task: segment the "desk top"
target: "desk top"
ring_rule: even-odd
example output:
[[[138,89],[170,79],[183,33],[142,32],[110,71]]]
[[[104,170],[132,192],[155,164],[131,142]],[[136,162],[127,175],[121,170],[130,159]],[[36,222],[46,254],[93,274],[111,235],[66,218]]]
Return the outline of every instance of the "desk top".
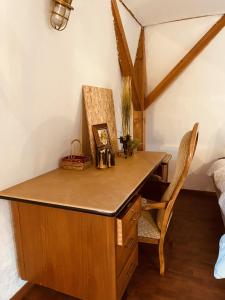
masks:
[[[80,210],[109,215],[115,215],[118,211],[135,191],[138,187],[153,170],[160,164],[161,160],[165,157],[166,153],[160,152],[139,152],[131,157],[126,158],[117,158],[115,167],[99,170],[93,166],[83,171],[57,169],[7,189],[0,192],[0,198],[10,200],[19,200],[36,203],[44,205],[51,205]]]

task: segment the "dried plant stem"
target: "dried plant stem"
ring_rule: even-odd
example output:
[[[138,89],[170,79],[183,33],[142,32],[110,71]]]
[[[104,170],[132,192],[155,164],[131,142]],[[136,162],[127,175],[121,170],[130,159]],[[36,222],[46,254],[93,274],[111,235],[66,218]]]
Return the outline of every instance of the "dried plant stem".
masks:
[[[121,103],[122,117],[122,127],[123,135],[124,137],[128,135],[130,135],[130,128],[131,116],[132,104],[131,106],[132,95],[131,78],[129,77],[124,77],[123,80],[122,99]]]

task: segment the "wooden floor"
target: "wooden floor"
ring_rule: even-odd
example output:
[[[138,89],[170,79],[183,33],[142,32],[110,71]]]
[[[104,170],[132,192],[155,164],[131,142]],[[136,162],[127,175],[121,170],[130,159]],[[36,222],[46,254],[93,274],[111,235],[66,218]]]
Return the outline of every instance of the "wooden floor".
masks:
[[[225,300],[225,280],[220,281],[214,279],[213,274],[214,265],[216,261],[218,248],[218,241],[224,230],[221,217],[216,198],[211,196],[202,195],[198,193],[192,193],[184,191],[180,195],[177,201],[174,213],[174,242],[171,247],[167,242],[166,257],[166,272],[165,277],[158,276],[158,263],[156,247],[149,245],[140,246],[140,264],[128,288],[128,296],[123,300],[165,300],[169,299],[182,300]]]
[[[221,218],[217,203],[217,199],[213,196],[184,191],[180,195],[175,208],[174,217],[174,241],[172,245],[168,244],[166,248],[166,273],[164,277],[159,276],[157,253],[157,248],[153,245],[140,245],[140,254],[139,265],[130,283],[126,294],[122,300],[167,300],[171,299],[178,300],[225,300],[225,280],[215,280],[213,276],[213,269],[217,256],[219,238],[223,233],[224,228],[222,224]],[[74,300],[75,298],[70,297],[42,288],[35,286],[22,300]]]

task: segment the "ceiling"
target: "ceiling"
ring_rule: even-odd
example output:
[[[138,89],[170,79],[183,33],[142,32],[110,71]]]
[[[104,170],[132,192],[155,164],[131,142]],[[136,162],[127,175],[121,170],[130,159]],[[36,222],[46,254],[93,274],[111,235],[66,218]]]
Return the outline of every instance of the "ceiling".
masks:
[[[147,26],[156,24],[169,22],[183,19],[192,18],[209,15],[225,14],[225,0],[121,0],[131,11],[137,19],[143,26]]]

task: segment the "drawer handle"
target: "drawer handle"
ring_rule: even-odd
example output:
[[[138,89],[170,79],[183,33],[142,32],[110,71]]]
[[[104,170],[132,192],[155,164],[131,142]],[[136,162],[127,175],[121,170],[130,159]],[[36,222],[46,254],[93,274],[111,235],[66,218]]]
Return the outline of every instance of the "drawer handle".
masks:
[[[135,243],[135,239],[134,238],[130,238],[125,246],[125,248],[129,249],[127,248],[133,248],[133,247]]]
[[[136,264],[132,263],[129,268],[129,269],[126,274],[128,275],[126,276],[131,276],[133,272],[135,265]]]

